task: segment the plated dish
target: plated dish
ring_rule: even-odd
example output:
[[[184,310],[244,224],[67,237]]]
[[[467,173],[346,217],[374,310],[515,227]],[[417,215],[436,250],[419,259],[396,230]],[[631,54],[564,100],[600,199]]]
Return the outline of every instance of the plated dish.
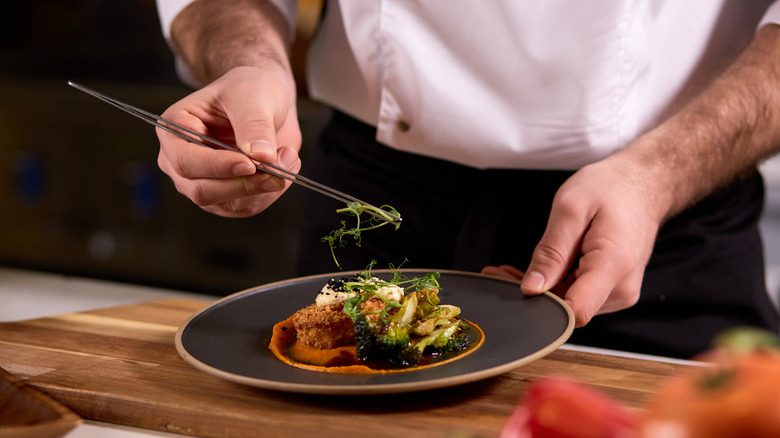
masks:
[[[184,360],[200,370],[230,381],[260,388],[300,393],[323,394],[381,394],[419,391],[459,385],[496,376],[549,354],[568,339],[574,327],[572,312],[563,301],[551,294],[545,294],[535,297],[524,297],[516,282],[471,273],[455,271],[441,271],[442,300],[462,308],[464,317],[480,325],[485,335],[484,344],[476,351],[460,359],[439,366],[408,372],[384,374],[328,374],[296,368],[279,361],[267,347],[275,323],[310,303],[327,279],[340,277],[351,273],[326,274],[283,281],[240,292],[224,298],[191,316],[178,330],[175,341],[177,350]],[[424,275],[428,271],[404,270],[406,276]],[[377,276],[389,275],[390,271],[374,270]]]

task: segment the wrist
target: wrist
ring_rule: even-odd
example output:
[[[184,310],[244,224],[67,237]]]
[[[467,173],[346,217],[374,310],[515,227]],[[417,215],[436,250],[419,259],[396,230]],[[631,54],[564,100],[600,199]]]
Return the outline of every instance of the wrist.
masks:
[[[762,29],[752,43],[733,64],[698,95],[665,121],[630,144],[615,156],[634,165],[640,175],[655,192],[654,196],[661,209],[666,209],[664,220],[682,211],[714,191],[724,187],[736,178],[755,170],[757,163],[777,150],[780,134],[780,91],[775,85],[780,79],[780,71],[777,60],[780,55],[780,26],[771,25]]]
[[[286,21],[276,7],[266,2],[245,0],[197,0],[181,11],[171,24],[171,38],[179,54],[202,85],[209,83],[236,67],[248,66],[263,67],[273,64],[292,74],[289,59],[289,34]]]
[[[647,133],[635,140],[625,148],[606,160],[614,160],[613,168],[621,168],[638,189],[644,203],[648,208],[648,212],[657,223],[663,223],[689,206],[694,196],[690,181],[684,181],[689,173],[681,169],[684,164],[672,151],[680,151],[675,136],[664,137],[669,134],[655,130]]]

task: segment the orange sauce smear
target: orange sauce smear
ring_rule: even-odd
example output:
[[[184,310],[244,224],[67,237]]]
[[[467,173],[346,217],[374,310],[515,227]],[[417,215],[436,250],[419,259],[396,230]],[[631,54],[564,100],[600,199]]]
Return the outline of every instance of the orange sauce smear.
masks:
[[[308,347],[298,342],[293,323],[293,316],[274,325],[269,348],[278,359],[289,365],[308,370],[327,373],[346,374],[376,374],[402,372],[422,369],[440,365],[466,356],[481,346],[484,340],[484,332],[474,323],[467,321],[473,331],[477,332],[478,340],[466,350],[460,352],[452,357],[427,364],[395,369],[377,369],[363,364],[358,360],[355,346],[345,346],[332,349],[319,349]]]

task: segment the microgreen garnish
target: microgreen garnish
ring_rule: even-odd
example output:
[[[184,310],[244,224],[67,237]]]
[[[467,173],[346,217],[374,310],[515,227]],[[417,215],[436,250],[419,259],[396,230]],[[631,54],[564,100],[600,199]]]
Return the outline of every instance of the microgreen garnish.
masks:
[[[401,216],[396,209],[388,205],[383,205],[379,208],[357,202],[349,202],[346,207],[336,210],[337,213],[342,213],[356,216],[357,221],[356,226],[348,229],[346,221],[341,221],[341,228],[334,230],[320,240],[328,243],[334,261],[339,268],[341,267],[336,257],[335,252],[335,247],[343,247],[346,245],[345,236],[352,236],[355,242],[356,246],[361,247],[361,233],[365,231],[372,230],[390,224],[394,224],[397,230],[400,226],[400,222],[390,215]],[[368,220],[361,220],[361,215],[365,212],[371,212],[379,216],[378,218],[372,214]]]
[[[403,288],[404,297],[409,293],[440,288],[438,281],[440,272],[431,272],[421,277],[408,278],[401,273],[400,266],[396,268],[391,266],[392,278],[389,282],[373,276],[372,269],[377,262],[373,259],[369,266],[358,275],[342,280],[343,287],[348,292],[355,291],[359,294],[346,300],[344,304],[344,310],[349,316],[354,317],[361,313],[361,304],[376,296],[387,304],[380,311],[362,313],[379,313],[383,324],[390,315],[390,310],[401,306],[400,302],[388,300],[376,293],[380,288],[391,286],[398,286]]]

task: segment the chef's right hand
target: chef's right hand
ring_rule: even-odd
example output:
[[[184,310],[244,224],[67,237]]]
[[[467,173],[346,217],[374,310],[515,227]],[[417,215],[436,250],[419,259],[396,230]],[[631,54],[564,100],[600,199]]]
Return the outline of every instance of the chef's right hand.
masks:
[[[291,183],[257,170],[252,160],[273,163],[295,173],[299,171],[301,164],[298,155],[301,143],[301,134],[297,118],[295,86],[290,74],[279,67],[271,65],[265,67],[239,67],[231,70],[210,84],[186,97],[169,108],[161,115],[166,119],[200,133],[212,136],[243,151],[246,155],[230,151],[210,149],[190,143],[158,128],[157,133],[161,147],[157,164],[172,180],[177,190],[206,211],[225,217],[247,217],[261,212],[278,199]]]

